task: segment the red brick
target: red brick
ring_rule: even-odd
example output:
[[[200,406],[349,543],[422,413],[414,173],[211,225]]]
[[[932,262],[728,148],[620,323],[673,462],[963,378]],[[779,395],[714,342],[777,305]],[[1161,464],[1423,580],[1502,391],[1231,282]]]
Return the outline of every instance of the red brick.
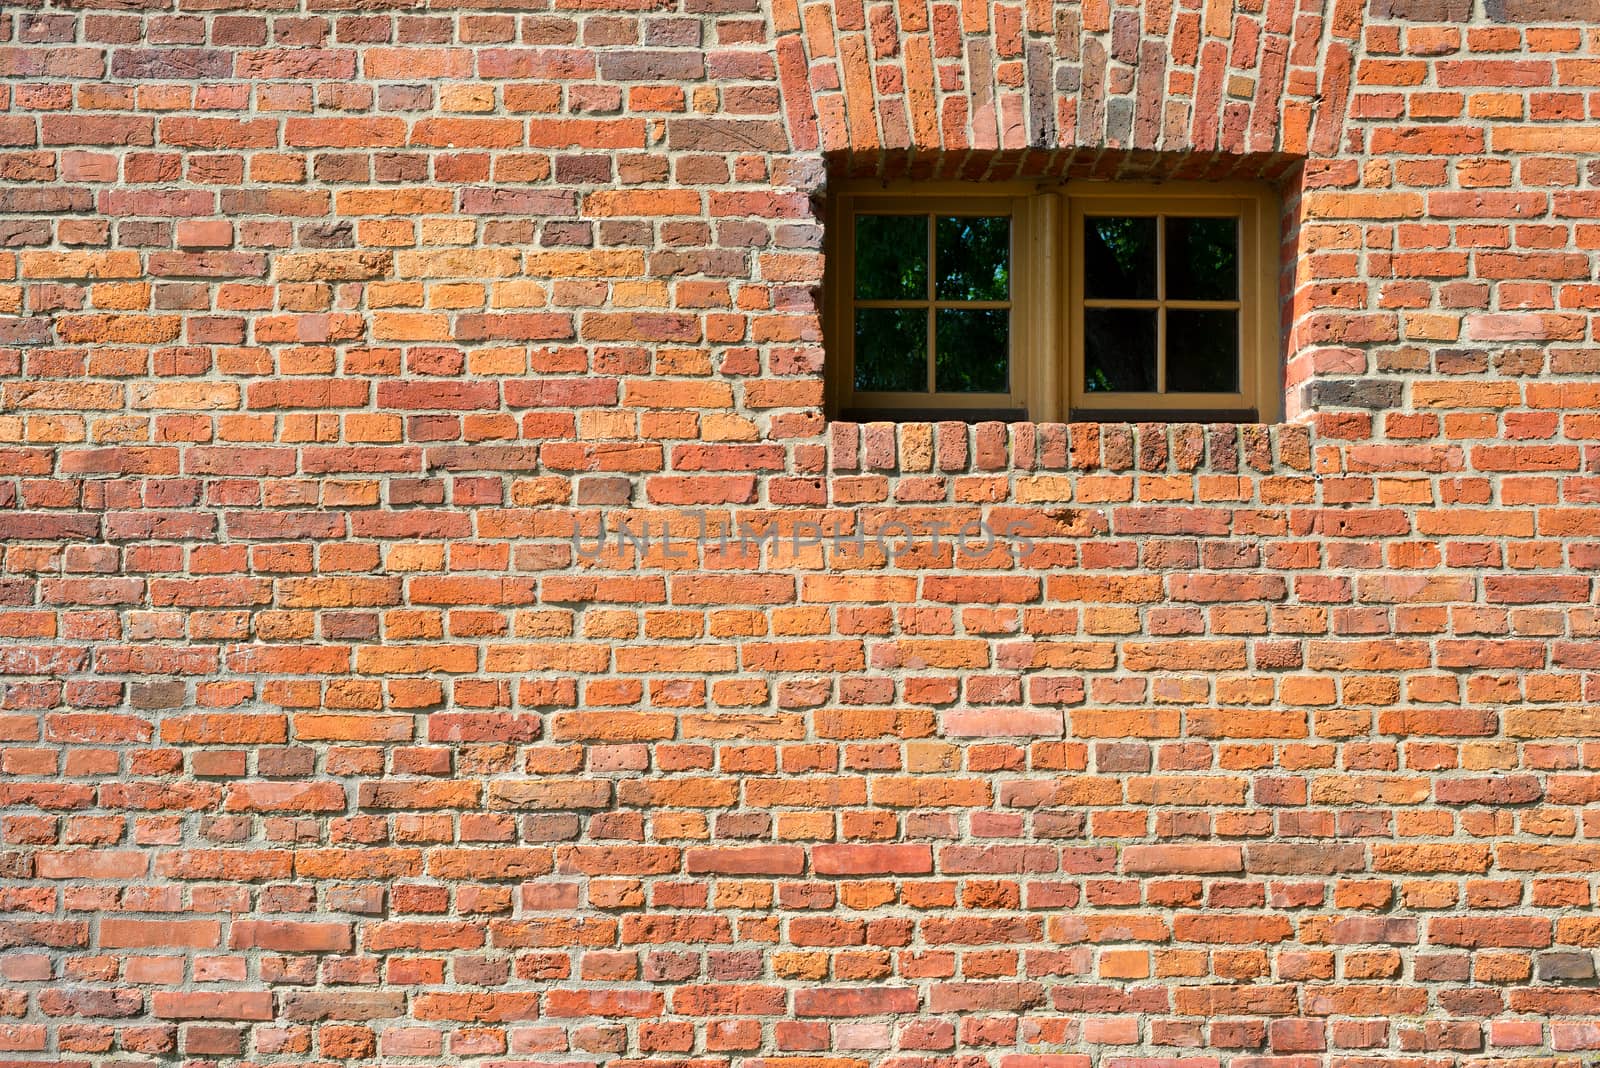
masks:
[[[235,949],[259,948],[282,952],[347,952],[353,945],[350,926],[342,923],[279,921],[237,921],[232,924],[229,937],[229,947]]]
[[[694,849],[686,850],[686,868],[689,873],[711,873],[727,875],[766,874],[775,875],[800,875],[804,869],[805,859],[804,850],[797,846],[753,846]]]
[[[1242,850],[1237,846],[1168,845],[1164,846],[1131,846],[1123,850],[1123,868],[1128,873],[1217,873],[1240,872],[1244,870]]]
[[[100,945],[109,948],[213,948],[220,945],[221,924],[214,920],[140,920],[106,919],[101,922]]]
[[[0,707],[5,1048],[23,1061],[251,1057],[291,1061],[741,1058],[754,1068],[864,1068],[898,1058],[1032,1068],[1427,1058],[1594,1048],[1591,896],[1600,506],[1595,193],[1590,0],[883,4],[661,5],[599,0],[547,10],[436,16],[319,2],[307,13],[155,11],[149,4],[23,6],[0,30],[0,438]],[[1118,179],[1254,183],[1279,195],[1263,258],[1282,274],[1270,423],[845,422],[827,411],[836,351],[826,273],[851,256],[830,239],[830,193],[905,179],[1006,196],[1107,187]],[[1027,528],[1031,544],[956,555],[952,532],[977,521]],[[606,524],[673,532],[671,545],[587,547]],[[889,560],[871,537],[899,521],[923,542]],[[1050,305],[1018,266],[1017,309]]]
[[[267,991],[194,992],[158,991],[153,994],[152,1011],[157,1018],[172,1019],[216,1019],[258,1021],[273,1019],[273,995]]]
[[[815,989],[797,991],[795,995],[795,1013],[802,1017],[846,1017],[892,1015],[917,1012],[919,999],[915,988],[865,988],[824,987]]]
[[[933,870],[933,859],[931,846],[909,844],[825,844],[813,846],[811,854],[815,872],[819,875],[849,876],[930,874]]]

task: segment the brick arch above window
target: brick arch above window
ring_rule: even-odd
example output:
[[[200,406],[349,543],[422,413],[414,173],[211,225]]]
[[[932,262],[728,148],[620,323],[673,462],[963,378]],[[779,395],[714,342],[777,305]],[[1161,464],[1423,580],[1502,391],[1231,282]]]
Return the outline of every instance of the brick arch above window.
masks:
[[[944,176],[956,176],[965,155],[1099,147],[1167,153],[1322,156],[1338,151],[1367,0],[1340,0],[1303,12],[1301,0],[1153,0],[1137,8],[1114,7],[1110,0],[964,0],[960,3],[922,0],[865,4],[860,0],[772,0],[776,52],[791,140],[796,150],[859,155],[866,161],[893,157],[894,150],[939,153]]]

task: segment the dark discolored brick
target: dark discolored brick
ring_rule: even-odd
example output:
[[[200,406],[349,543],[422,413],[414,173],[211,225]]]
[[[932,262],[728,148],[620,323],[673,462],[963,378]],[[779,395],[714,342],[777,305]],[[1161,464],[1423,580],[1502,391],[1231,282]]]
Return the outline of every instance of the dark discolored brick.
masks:
[[[353,230],[355,225],[347,219],[338,221],[318,222],[302,224],[297,230],[298,243],[305,247],[317,249],[350,248],[354,246]]]
[[[1321,379],[1311,383],[1311,403],[1320,408],[1361,408],[1379,410],[1399,406],[1403,393],[1403,382],[1391,380]]]
[[[1596,974],[1593,954],[1581,952],[1547,952],[1538,954],[1535,961],[1537,978],[1542,981],[1585,981],[1594,979]]]
[[[117,78],[174,80],[227,78],[233,73],[233,53],[222,49],[171,48],[167,49],[118,49],[112,53],[111,74]]]
[[[1484,0],[1485,13],[1491,20],[1502,23],[1523,24],[1600,23],[1600,0]]]
[[[53,226],[50,221],[42,219],[0,219],[0,246],[11,247],[46,245],[52,240]]]
[[[1390,19],[1436,23],[1464,22],[1471,18],[1474,0],[1374,0],[1370,16],[1375,19]],[[1498,0],[1486,0],[1492,5]]]

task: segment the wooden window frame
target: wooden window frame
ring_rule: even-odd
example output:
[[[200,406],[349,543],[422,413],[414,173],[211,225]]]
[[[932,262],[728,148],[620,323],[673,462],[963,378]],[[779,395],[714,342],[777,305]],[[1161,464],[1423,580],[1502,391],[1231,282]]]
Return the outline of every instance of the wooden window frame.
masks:
[[[835,216],[827,227],[840,254],[830,255],[832,307],[838,319],[829,333],[844,344],[830,347],[831,385],[837,388],[835,410],[875,413],[929,412],[940,418],[964,418],[980,413],[1021,412],[1025,407],[1028,390],[1019,373],[1019,355],[1030,351],[1033,343],[1020,311],[1030,295],[1020,292],[1015,268],[1037,209],[1030,199],[1011,191],[997,192],[990,186],[977,186],[956,193],[907,187],[902,191],[845,192],[834,198]],[[929,261],[928,291],[923,301],[857,301],[855,297],[855,219],[857,214],[1008,216],[1011,221],[1009,323],[1010,361],[1008,391],[1000,393],[921,393],[859,392],[854,389],[854,309],[860,306],[923,305],[929,309],[930,379],[936,342],[931,312],[941,305],[954,306],[972,302],[943,302],[934,299],[935,265]]]
[[[827,263],[824,326],[828,357],[827,396],[829,415],[851,419],[996,419],[1036,421],[1201,421],[1274,422],[1282,415],[1283,369],[1278,334],[1278,203],[1271,189],[1251,183],[1070,181],[1065,183],[859,182],[844,182],[832,190],[825,221]],[[1009,215],[1012,219],[1010,391],[996,394],[860,393],[854,390],[854,221],[857,214]],[[1240,390],[1236,393],[1093,393],[1083,390],[1083,277],[1072,252],[1083,247],[1083,218],[1101,214],[1239,217]]]

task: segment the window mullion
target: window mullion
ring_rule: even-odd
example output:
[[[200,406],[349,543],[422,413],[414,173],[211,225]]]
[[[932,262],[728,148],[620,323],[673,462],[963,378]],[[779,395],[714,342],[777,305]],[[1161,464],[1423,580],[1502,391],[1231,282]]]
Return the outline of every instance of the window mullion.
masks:
[[[1158,394],[1166,394],[1167,368],[1167,343],[1165,225],[1165,215],[1158,214],[1156,218],[1157,328],[1157,345],[1156,390]]]
[[[925,236],[928,267],[926,283],[927,315],[927,360],[925,372],[926,390],[931,395],[936,392],[937,324],[936,294],[937,276],[936,217],[931,213],[926,216]]]

